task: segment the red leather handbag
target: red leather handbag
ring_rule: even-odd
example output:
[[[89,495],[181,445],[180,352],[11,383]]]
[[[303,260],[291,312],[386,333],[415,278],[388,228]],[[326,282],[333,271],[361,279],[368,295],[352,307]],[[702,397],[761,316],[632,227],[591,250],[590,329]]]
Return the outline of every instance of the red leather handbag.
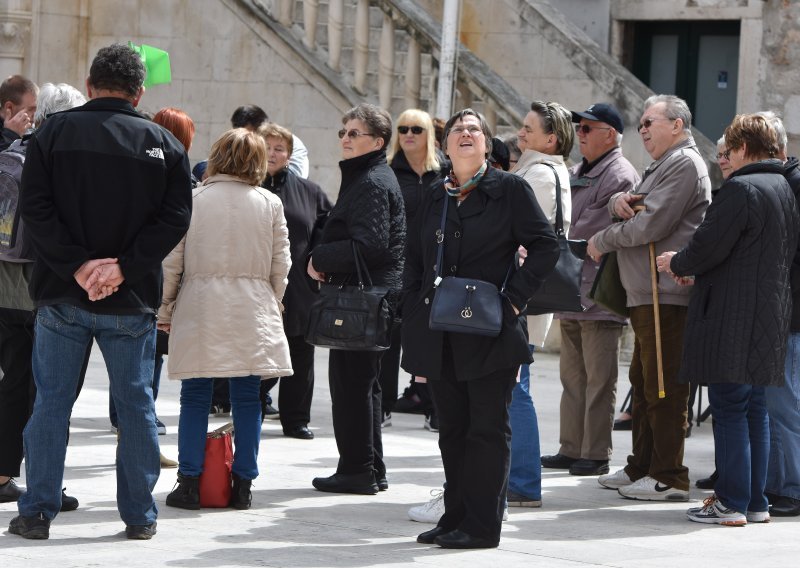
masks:
[[[200,506],[206,508],[224,508],[229,506],[231,491],[231,476],[233,457],[232,436],[233,424],[229,422],[223,426],[207,434],[203,471],[199,480],[199,486]]]

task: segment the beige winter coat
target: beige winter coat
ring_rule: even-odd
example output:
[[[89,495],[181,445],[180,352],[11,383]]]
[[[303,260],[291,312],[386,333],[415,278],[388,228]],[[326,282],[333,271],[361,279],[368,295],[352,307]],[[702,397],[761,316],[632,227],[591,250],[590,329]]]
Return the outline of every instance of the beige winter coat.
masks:
[[[258,375],[264,378],[292,375],[292,371],[287,339],[284,334],[280,301],[284,294],[291,262],[287,227],[280,198],[263,188],[250,186],[238,179],[227,175],[217,175],[209,178],[193,191],[193,211],[190,227],[185,237],[164,261],[164,290],[158,323],[171,323],[169,346],[168,371],[170,380],[204,377],[234,377]]]
[[[511,172],[525,179],[532,188],[538,203],[551,225],[555,225],[556,217],[556,182],[553,170],[542,164],[547,163],[553,166],[558,173],[561,189],[562,208],[565,234],[568,233],[571,217],[571,195],[569,179],[569,173],[566,167],[562,156],[545,154],[534,150],[525,150],[520,157],[518,163]],[[529,342],[538,347],[542,347],[553,319],[553,314],[542,314],[527,317],[529,336]]]

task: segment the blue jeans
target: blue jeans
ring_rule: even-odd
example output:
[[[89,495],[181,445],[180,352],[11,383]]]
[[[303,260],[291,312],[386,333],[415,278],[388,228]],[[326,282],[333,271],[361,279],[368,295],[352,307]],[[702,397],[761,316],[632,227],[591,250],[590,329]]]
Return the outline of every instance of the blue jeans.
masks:
[[[715,485],[715,493],[725,506],[741,513],[768,511],[768,503],[764,494],[769,453],[769,432],[765,391],[767,387],[728,383],[711,383],[708,387],[708,394],[714,420],[714,433],[716,461],[719,477]]]
[[[530,365],[522,365],[520,371],[520,380],[513,389],[511,402],[509,408],[510,423],[512,432],[510,469],[509,478],[509,490],[534,500],[541,500],[541,462],[539,434],[537,417],[530,391]],[[534,350],[534,346],[530,345],[531,354]]]
[[[769,417],[770,437],[770,450],[766,486],[766,491],[773,494],[800,500],[800,333],[790,333],[785,365],[785,387],[770,387],[766,389],[766,404]]]
[[[33,516],[41,513],[52,520],[60,510],[68,425],[80,372],[87,347],[94,337],[103,354],[119,419],[120,431],[116,462],[118,511],[126,525],[149,525],[156,521],[158,511],[152,493],[160,472],[159,450],[151,385],[155,353],[155,316],[150,314],[112,315],[92,313],[70,305],[61,304],[39,308],[36,319],[32,365],[37,391],[33,412],[24,432],[27,492],[18,501],[20,515]]]
[[[229,381],[231,408],[234,426],[234,458],[232,472],[242,479],[251,480],[256,478],[258,474],[257,460],[261,429],[261,407],[259,394],[260,376],[232,377]],[[205,456],[205,449],[209,410],[213,391],[213,378],[184,379],[181,383],[179,428],[178,432],[179,454],[179,471],[182,475],[196,477],[202,473]]]
[[[152,380],[153,401],[157,400],[160,383],[160,379],[163,362],[163,356],[157,353],[154,363],[154,374]],[[111,423],[115,428],[118,427],[118,418],[113,398],[109,392],[109,418]],[[156,415],[156,421],[158,420]]]

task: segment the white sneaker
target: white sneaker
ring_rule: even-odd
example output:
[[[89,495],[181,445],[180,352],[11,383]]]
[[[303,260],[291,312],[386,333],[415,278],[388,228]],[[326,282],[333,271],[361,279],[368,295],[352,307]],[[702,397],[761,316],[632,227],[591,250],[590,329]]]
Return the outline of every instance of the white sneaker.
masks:
[[[603,486],[610,489],[618,489],[632,484],[633,482],[628,476],[623,468],[612,474],[606,474],[598,476],[598,483]]]
[[[434,497],[430,501],[421,505],[413,507],[408,510],[408,516],[412,521],[436,524],[445,512],[444,501],[444,491],[441,489],[433,489],[430,494]]]
[[[662,484],[649,476],[645,476],[629,485],[618,489],[619,494],[625,498],[650,501],[689,501],[689,491],[681,490]]]
[[[691,521],[709,524],[719,524],[725,526],[745,526],[748,520],[746,515],[732,509],[727,509],[715,495],[712,495],[703,502],[703,507],[691,508],[687,510],[687,518]]]
[[[747,511],[746,516],[747,522],[752,523],[768,523],[772,520],[768,511],[759,512]]]
[[[437,524],[445,511],[443,498],[444,496],[444,491],[440,489],[435,489],[430,491],[433,499],[422,505],[416,506],[409,509],[408,515],[412,521]],[[503,512],[503,521],[508,521],[508,505]]]

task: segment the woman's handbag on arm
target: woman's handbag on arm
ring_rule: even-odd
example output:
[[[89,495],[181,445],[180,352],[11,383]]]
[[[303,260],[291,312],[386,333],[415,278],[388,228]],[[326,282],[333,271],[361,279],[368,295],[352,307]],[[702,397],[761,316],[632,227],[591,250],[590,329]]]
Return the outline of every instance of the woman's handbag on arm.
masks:
[[[437,237],[438,246],[434,286],[435,290],[429,318],[429,326],[431,330],[463,333],[495,337],[499,335],[502,325],[502,297],[496,286],[492,283],[476,279],[450,276],[441,278],[446,216],[449,197],[445,196],[441,224]]]
[[[355,242],[351,241],[358,280],[358,285],[321,283],[319,296],[312,306],[305,338],[306,342],[319,347],[344,350],[365,351],[383,351],[390,347],[393,318],[387,297],[391,289],[381,286],[373,286],[367,266],[362,257]]]
[[[558,312],[582,312],[584,308],[581,302],[581,284],[583,265],[587,248],[587,240],[568,240],[564,230],[560,179],[553,166],[547,163],[542,163],[553,171],[556,181],[556,218],[555,231],[559,246],[560,254],[556,265],[540,287],[528,302],[527,307],[527,315],[535,315]]]

